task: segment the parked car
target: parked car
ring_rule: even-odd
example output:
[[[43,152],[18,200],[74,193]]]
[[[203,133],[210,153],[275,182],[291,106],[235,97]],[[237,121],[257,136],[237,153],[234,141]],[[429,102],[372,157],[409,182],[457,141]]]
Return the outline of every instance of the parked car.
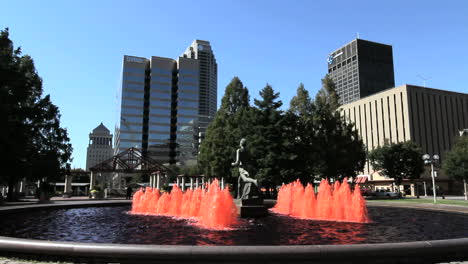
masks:
[[[374,196],[377,198],[401,198],[402,196],[403,195],[399,192],[395,192],[382,190],[379,190],[375,192],[374,193],[373,197]]]
[[[374,192],[372,190],[368,189],[360,189],[362,197],[363,196],[374,196]]]

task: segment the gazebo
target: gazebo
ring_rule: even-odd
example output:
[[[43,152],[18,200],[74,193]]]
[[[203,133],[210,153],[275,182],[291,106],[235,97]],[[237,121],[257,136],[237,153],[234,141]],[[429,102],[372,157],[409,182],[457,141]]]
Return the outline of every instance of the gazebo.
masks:
[[[168,172],[172,172],[171,169],[149,157],[143,156],[140,150],[132,147],[102,162],[95,165],[90,168],[90,189],[95,188],[96,177],[96,173],[106,172],[115,173],[146,173],[150,175],[150,187],[159,187],[161,176],[166,177]]]

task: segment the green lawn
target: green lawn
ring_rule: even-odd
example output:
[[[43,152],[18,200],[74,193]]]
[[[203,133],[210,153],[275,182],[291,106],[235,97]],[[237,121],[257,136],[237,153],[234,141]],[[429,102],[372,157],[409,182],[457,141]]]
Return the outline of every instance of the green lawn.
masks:
[[[417,198],[405,198],[401,199],[378,199],[366,200],[369,202],[376,201],[380,202],[399,203],[426,203],[431,204],[433,203],[433,199],[425,198],[415,199]],[[437,204],[457,205],[464,206],[468,206],[468,201],[464,200],[452,200],[442,199],[438,197],[437,200]]]

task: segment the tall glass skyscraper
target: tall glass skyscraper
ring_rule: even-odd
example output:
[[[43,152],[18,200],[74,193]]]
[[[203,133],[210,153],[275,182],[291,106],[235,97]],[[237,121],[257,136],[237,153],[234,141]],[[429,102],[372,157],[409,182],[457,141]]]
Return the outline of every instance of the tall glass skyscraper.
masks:
[[[203,134],[215,113],[217,105],[217,65],[208,41],[195,40],[187,50],[196,50],[200,52],[192,54],[185,53],[175,60],[168,58],[154,56],[149,59],[124,55],[122,79],[122,85],[118,95],[118,113],[120,120],[116,126],[115,139],[115,152],[118,153],[130,147],[136,147],[142,150],[143,154],[163,163],[173,163],[190,164],[196,162],[199,138]],[[202,57],[200,50],[205,50]]]

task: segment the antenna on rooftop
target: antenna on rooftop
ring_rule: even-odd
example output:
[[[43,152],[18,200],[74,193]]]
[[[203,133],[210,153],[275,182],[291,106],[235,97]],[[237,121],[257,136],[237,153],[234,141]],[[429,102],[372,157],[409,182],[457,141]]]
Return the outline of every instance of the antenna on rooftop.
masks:
[[[424,76],[420,74],[416,75],[421,79],[423,80],[423,87],[426,87],[426,81],[432,79],[432,77],[424,77]]]
[[[357,32],[356,35],[357,37],[355,38],[359,39],[360,35],[359,37],[359,32]]]

